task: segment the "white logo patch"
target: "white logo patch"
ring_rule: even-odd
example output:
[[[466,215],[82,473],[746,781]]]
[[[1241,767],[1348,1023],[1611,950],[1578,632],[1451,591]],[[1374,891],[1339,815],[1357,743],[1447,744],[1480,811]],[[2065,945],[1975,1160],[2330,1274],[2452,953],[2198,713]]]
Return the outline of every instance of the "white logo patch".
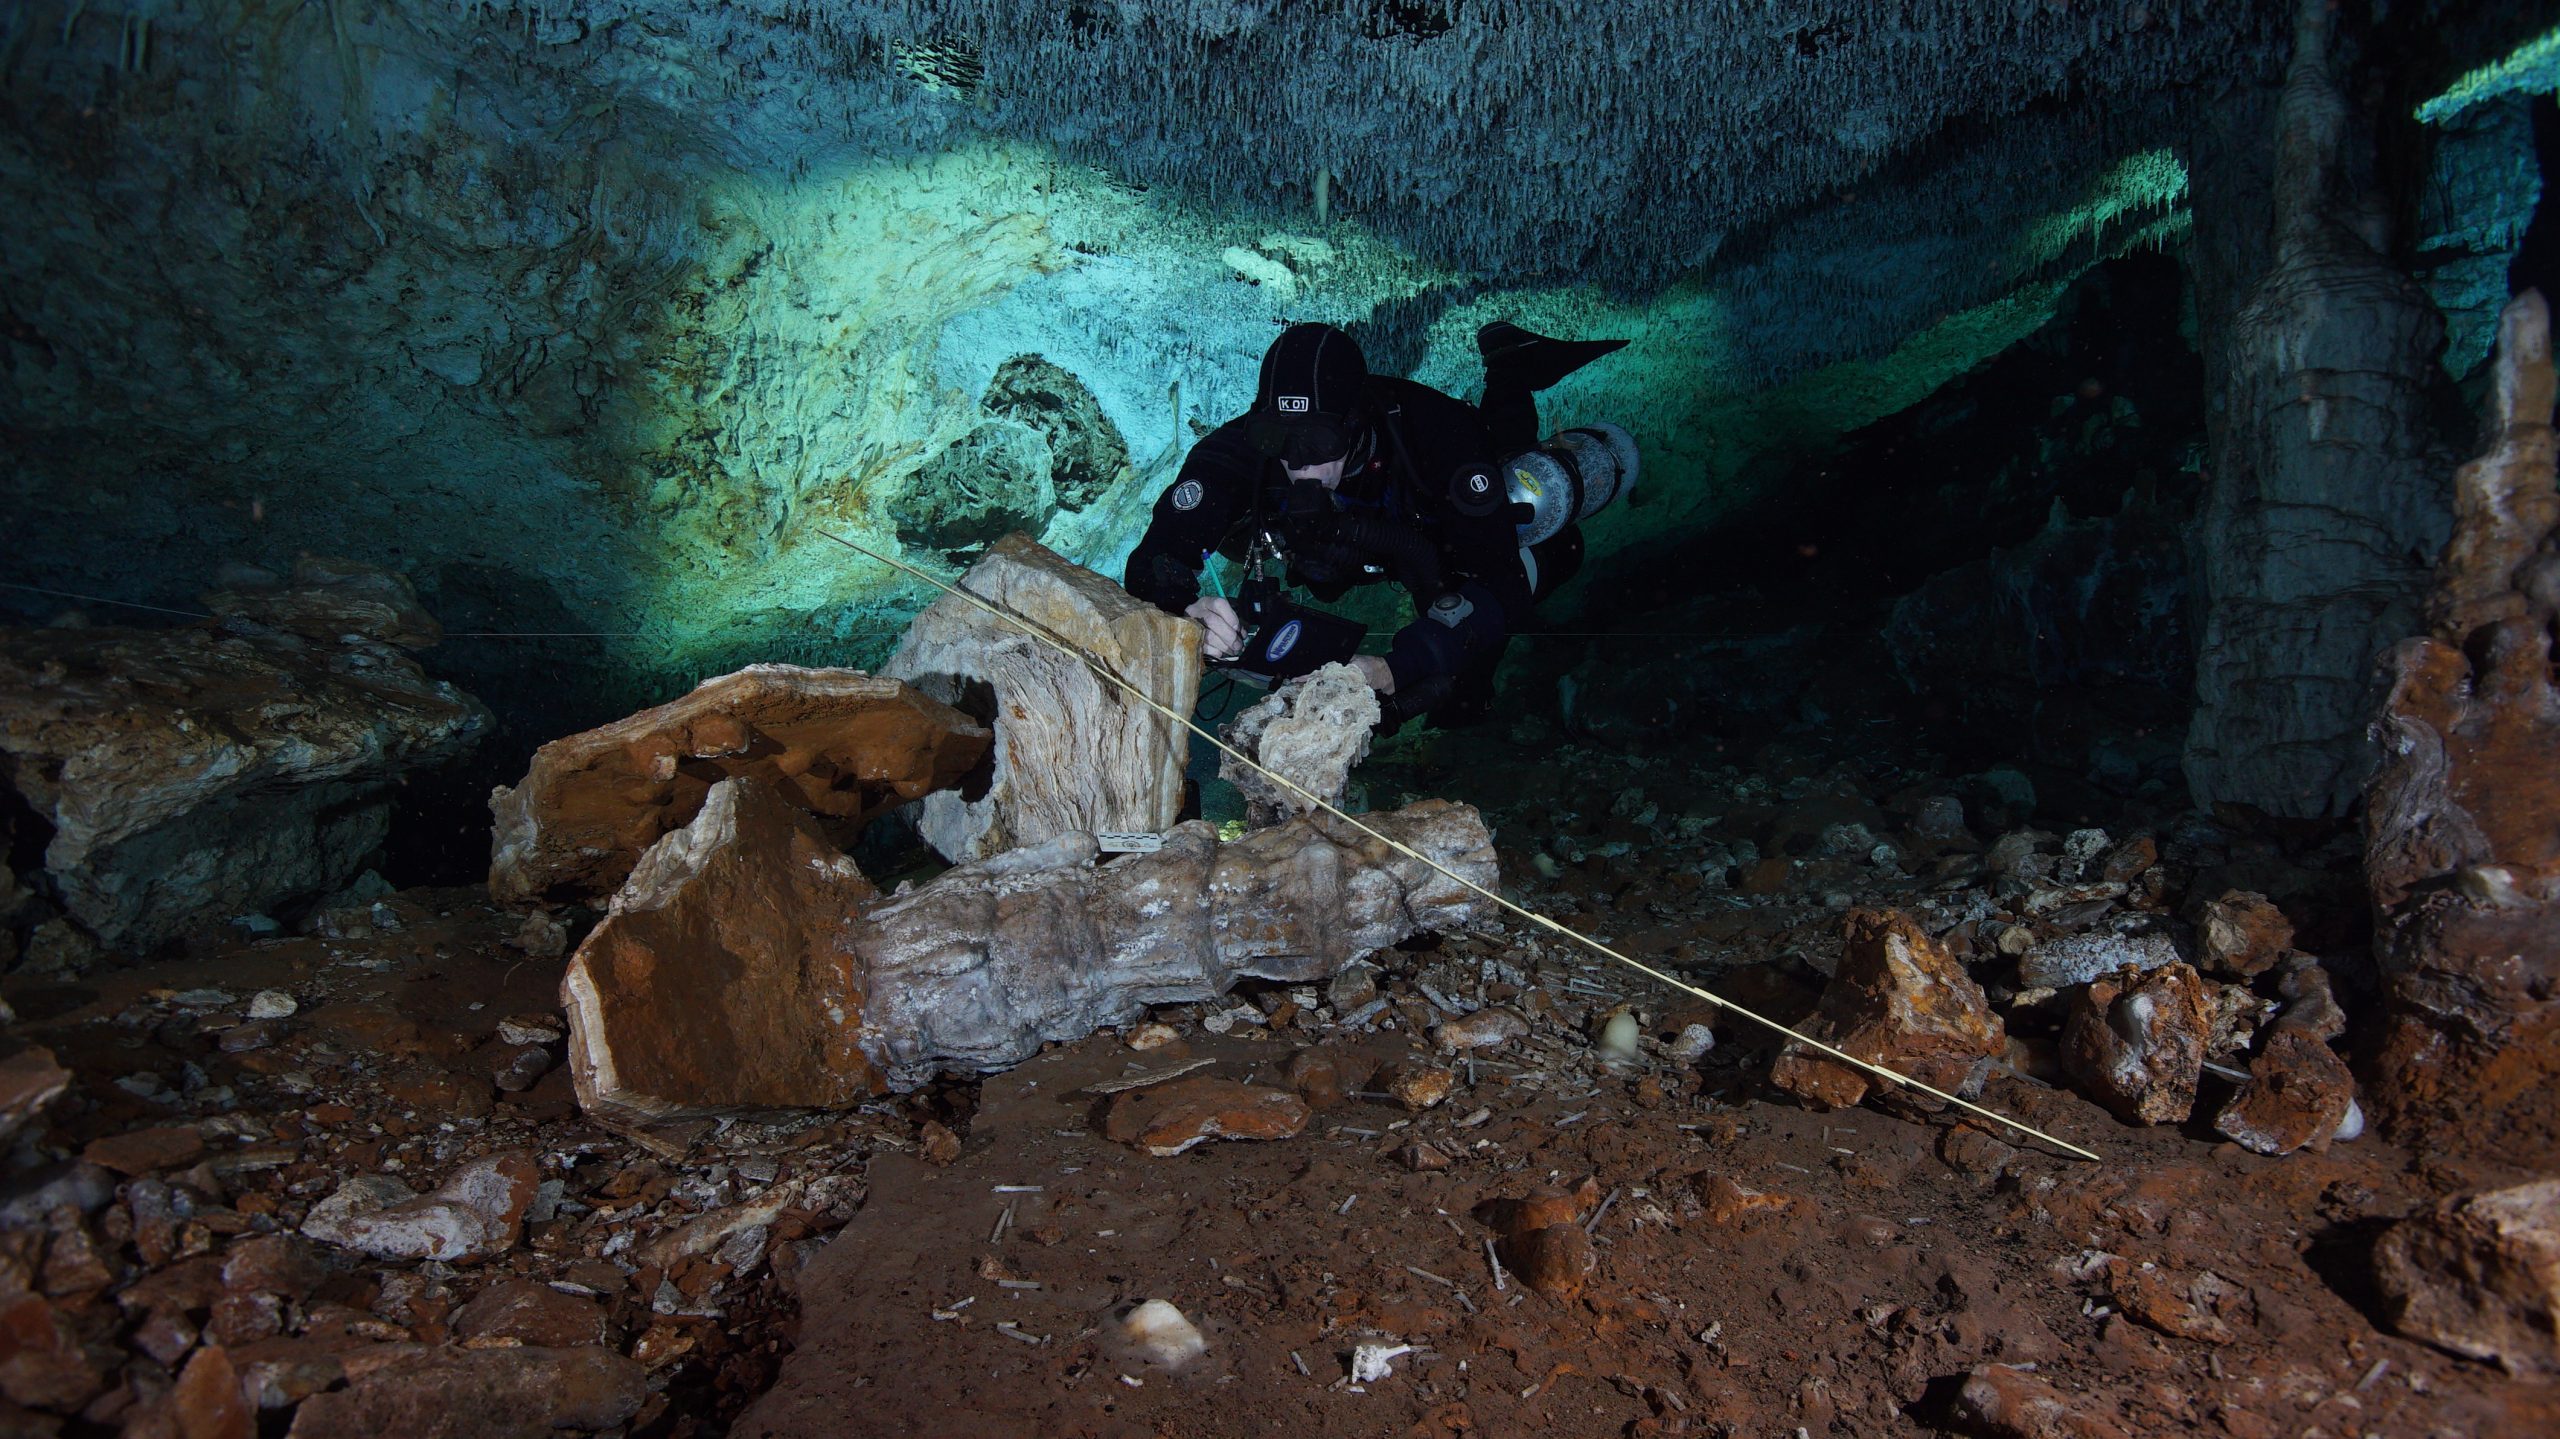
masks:
[[[1469,475],[1468,486],[1471,492],[1481,496],[1490,490],[1490,480],[1488,476],[1479,472]]]
[[[1285,413],[1310,413],[1310,401],[1308,397],[1284,395],[1277,397],[1277,409]]]
[[[1289,620],[1277,631],[1264,651],[1267,662],[1278,663],[1292,649],[1300,636],[1303,622],[1296,620]]]
[[[1178,510],[1187,511],[1197,508],[1203,497],[1202,487],[1197,480],[1185,480],[1175,487],[1171,496],[1172,505]]]

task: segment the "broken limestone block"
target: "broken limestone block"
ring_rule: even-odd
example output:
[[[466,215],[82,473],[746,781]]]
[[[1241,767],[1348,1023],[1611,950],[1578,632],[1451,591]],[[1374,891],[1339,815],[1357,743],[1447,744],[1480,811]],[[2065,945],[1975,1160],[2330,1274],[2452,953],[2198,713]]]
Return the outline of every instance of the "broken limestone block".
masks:
[[[1179,815],[1189,736],[1183,727],[1097,677],[1083,662],[960,596],[945,595],[917,617],[881,672],[992,724],[993,766],[983,789],[927,796],[917,826],[925,841],[953,863],[971,862],[1071,833],[1164,831]],[[999,540],[960,581],[961,587],[1061,637],[1175,714],[1188,715],[1196,703],[1201,673],[1200,626],[1138,600],[1104,577],[1075,566],[1018,532]]]
[[[539,1184],[539,1172],[533,1161],[522,1154],[500,1153],[466,1163],[431,1194],[418,1198],[398,1182],[379,1175],[349,1179],[336,1193],[313,1208],[300,1229],[306,1236],[382,1259],[452,1261],[493,1257],[513,1247]]]
[[[317,642],[233,620],[183,628],[0,630],[0,775],[51,828],[43,869],[69,918],[111,948],[140,953],[186,931],[334,890],[352,877],[388,832],[393,797],[403,773],[444,763],[465,753],[492,725],[477,700],[425,674],[406,652],[371,639]]]
[[[2183,1122],[2192,1110],[2202,1065],[2213,1034],[2214,1008],[2206,984],[2193,968],[2181,963],[2150,971],[2121,971],[2093,982],[2076,1000],[2061,1041],[2060,1058],[2067,1073],[2089,1094],[2125,1122],[2149,1125]]]
[[[573,1077],[582,1106],[603,1119],[629,1123],[734,1110],[844,1106],[886,1089],[910,1089],[943,1072],[995,1072],[1028,1058],[1040,1045],[1135,1021],[1147,1005],[1215,999],[1245,976],[1304,983],[1425,929],[1455,929],[1483,915],[1491,901],[1339,820],[1306,818],[1221,845],[1205,823],[1176,826],[1159,851],[1103,864],[1092,836],[1079,833],[960,868],[876,903],[850,862],[821,846],[750,778],[717,785],[695,823],[662,839],[574,957],[563,984]],[[1362,822],[1488,890],[1498,881],[1490,837],[1474,809],[1430,800]]]
[[[1376,692],[1353,666],[1337,662],[1292,680],[1237,715],[1221,733],[1226,743],[1297,787],[1278,783],[1230,755],[1222,756],[1218,776],[1236,787],[1246,800],[1248,824],[1255,827],[1271,824],[1315,808],[1301,790],[1330,805],[1342,805],[1352,769],[1368,756],[1372,731],[1382,715]]]
[[[1343,821],[1313,815],[1220,844],[1207,823],[1189,822],[1167,833],[1162,850],[1098,867],[1092,837],[1078,834],[951,871],[856,917],[847,941],[870,975],[865,1047],[900,1089],[945,1070],[991,1072],[1027,1059],[1044,1042],[1067,1040],[1135,1019],[1145,1005],[1213,999],[1247,976],[1302,984],[1419,932],[1455,930],[1490,912],[1494,902]],[[1498,882],[1490,835],[1473,807],[1427,799],[1399,810],[1363,816],[1360,823],[1486,890]]]
[[[561,994],[569,1019],[569,1062],[581,1102],[626,1123],[729,1109],[848,1106],[878,1093],[883,1081],[857,1043],[866,1021],[864,976],[835,940],[852,914],[877,897],[877,890],[777,785],[750,776],[713,784],[692,820],[648,848],[563,975]]]
[[[841,848],[877,813],[956,783],[983,759],[990,738],[983,725],[900,682],[853,670],[756,664],[707,682],[680,699],[540,747],[520,784],[495,790],[490,801],[496,825],[489,885],[494,899],[509,904],[602,897],[622,885],[643,849],[694,820],[712,786],[734,775],[754,775],[816,818]]]
[[[2436,571],[2426,634],[2394,646],[2383,658],[2387,695],[2375,727],[2385,758],[2366,796],[2366,868],[2376,910],[2375,946],[2392,1012],[2377,1066],[2379,1110],[2448,1141],[2485,1142],[2506,1131],[2493,1117],[2510,1102],[2543,1103],[2560,1077],[2560,679],[2555,679],[2550,637],[2560,617],[2560,486],[2555,486],[2554,374],[2548,310],[2541,294],[2528,291],[2505,309],[2493,375],[2489,449],[2454,476],[2454,530]]]
[[[2509,1188],[2449,1196],[2426,1213],[2401,1221],[2383,1234],[2375,1253],[2376,1280],[2391,1327],[2402,1334],[2472,1358],[2495,1361],[2513,1375],[2560,1373],[2560,1179],[2545,1179]]]
[[[1102,1123],[1105,1137],[1158,1157],[1172,1157],[1212,1138],[1269,1140],[1293,1137],[1303,1131],[1310,1116],[1307,1104],[1288,1090],[1200,1076],[1126,1091],[1110,1100]]]
[[[1844,953],[1814,1016],[1799,1027],[1806,1034],[1859,1058],[1965,1098],[1977,1095],[1994,1059],[2005,1052],[2007,1036],[1980,988],[1934,938],[1910,916],[1894,910],[1851,910],[1844,925]],[[1772,1083],[1798,1098],[1833,1109],[1854,1106],[1873,1089],[1889,1090],[1924,1112],[1943,1107],[1941,1101],[1833,1060],[1799,1041],[1790,1041],[1773,1066]]]

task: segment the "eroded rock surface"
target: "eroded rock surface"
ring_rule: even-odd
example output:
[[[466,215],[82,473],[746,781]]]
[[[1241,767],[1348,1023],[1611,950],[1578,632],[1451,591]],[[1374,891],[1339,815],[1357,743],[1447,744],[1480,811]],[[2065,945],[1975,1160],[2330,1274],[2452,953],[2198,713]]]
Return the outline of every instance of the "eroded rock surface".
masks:
[[[1221,757],[1219,775],[1246,797],[1248,823],[1258,828],[1308,811],[1314,806],[1299,790],[1338,807],[1347,793],[1350,771],[1368,756],[1372,731],[1382,716],[1376,693],[1353,666],[1335,663],[1286,683],[1236,716],[1221,734],[1227,743],[1298,787],[1277,783],[1229,756]]]
[[[399,644],[432,642],[432,628],[397,577],[339,566],[327,585],[269,591],[217,623],[156,630],[108,628],[0,630],[0,771],[52,829],[43,866],[68,917],[108,947],[142,952],[193,927],[329,892],[351,881],[384,837],[399,776],[460,757],[490,728],[488,711],[453,685],[430,679]],[[353,615],[346,590],[365,599]]]
[[[1815,1014],[1800,1030],[1851,1055],[1968,1099],[1977,1094],[1993,1059],[2003,1052],[2006,1034],[1979,987],[1935,939],[1909,916],[1897,910],[1852,910],[1845,923],[1845,952]],[[1773,1083],[1799,1098],[1832,1108],[1852,1107],[1874,1089],[1927,1111],[1943,1103],[1906,1086],[1893,1086],[1791,1040],[1772,1069]]]
[[[2062,1039],[2061,1058],[2066,1069],[2082,1089],[2127,1123],[2156,1124],[2183,1122],[2193,1107],[2202,1064],[2213,1034],[2214,1006],[2203,979],[2185,963],[2148,971],[2121,971],[2092,983],[2078,998]]]
[[[1074,832],[1159,832],[1172,826],[1181,806],[1186,731],[1101,679],[1077,659],[959,596],[945,595],[917,617],[881,672],[992,723],[995,747],[984,787],[926,797],[918,825],[925,840],[953,863],[970,862]],[[1188,714],[1196,703],[1201,671],[1199,626],[1139,601],[1110,581],[1058,557],[1024,534],[1000,539],[959,584],[1076,646],[1176,714]]]
[[[744,777],[717,785],[693,824],[660,840],[575,957],[563,987],[571,1018],[571,1064],[581,1102],[598,1115],[627,1122],[736,1109],[843,1105],[943,1073],[1002,1070],[1052,1042],[1134,1019],[1146,1004],[1213,998],[1244,976],[1309,981],[1424,929],[1458,928],[1489,904],[1429,867],[1336,820],[1298,820],[1222,845],[1204,822],[1176,826],[1160,851],[1103,864],[1092,836],[1078,833],[963,867],[874,904],[869,884],[758,780]],[[1472,808],[1430,800],[1364,822],[1487,888],[1497,877],[1489,834]]]
[[[2403,1221],[2385,1233],[2376,1249],[2376,1277],[2390,1322],[2400,1333],[2470,1357],[2494,1361],[2514,1374],[2560,1373],[2560,1179],[2547,1179],[2499,1190],[2450,1196],[2424,1214]]]
[[[2560,687],[2553,674],[2552,634],[2560,615],[2560,492],[2555,492],[2554,378],[2548,308],[2531,292],[2509,305],[2502,319],[2492,404],[2490,448],[2455,476],[2456,531],[2439,564],[2424,635],[2398,644],[2384,659],[2390,688],[2377,727],[2387,758],[2368,799],[2366,865],[2377,917],[2375,952],[2387,978],[2393,1013],[2378,1070],[2384,1081],[2377,1098],[2388,1117],[2447,1129],[2548,1087],[2560,1073]]]
[[[983,725],[898,681],[853,670],[754,665],[705,683],[679,700],[541,746],[523,780],[490,796],[496,824],[489,888],[502,903],[603,897],[622,884],[642,852],[664,835],[693,822],[712,786],[733,775],[755,775],[819,821],[840,845],[878,812],[954,784],[983,758],[989,738]]]

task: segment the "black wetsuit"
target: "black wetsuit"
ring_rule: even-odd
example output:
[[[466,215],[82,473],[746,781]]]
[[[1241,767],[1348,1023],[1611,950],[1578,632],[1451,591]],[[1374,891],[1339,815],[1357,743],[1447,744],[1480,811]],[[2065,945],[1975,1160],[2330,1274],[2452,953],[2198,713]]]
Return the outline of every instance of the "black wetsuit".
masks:
[[[1241,417],[1201,438],[1154,509],[1149,529],[1130,557],[1125,585],[1133,594],[1177,614],[1200,598],[1198,575],[1211,551],[1242,560],[1259,521],[1281,535],[1291,561],[1290,581],[1331,602],[1356,585],[1393,581],[1412,593],[1418,617],[1396,633],[1387,656],[1396,691],[1387,702],[1391,720],[1428,712],[1441,725],[1478,720],[1490,704],[1492,674],[1509,637],[1527,621],[1532,597],[1498,460],[1534,441],[1536,417],[1527,389],[1507,386],[1487,396],[1501,403],[1483,410],[1413,381],[1371,375],[1365,386],[1369,438],[1351,457],[1336,491],[1290,482],[1281,463],[1254,450]]]

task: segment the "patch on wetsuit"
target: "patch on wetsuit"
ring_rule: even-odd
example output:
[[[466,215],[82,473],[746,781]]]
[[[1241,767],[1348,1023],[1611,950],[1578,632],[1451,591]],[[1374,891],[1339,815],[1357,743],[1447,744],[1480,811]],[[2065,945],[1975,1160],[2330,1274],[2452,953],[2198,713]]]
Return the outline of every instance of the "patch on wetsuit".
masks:
[[[1489,468],[1478,466],[1462,466],[1452,473],[1449,488],[1450,501],[1457,512],[1471,517],[1489,514],[1506,501],[1507,497],[1502,487],[1497,484]]]

